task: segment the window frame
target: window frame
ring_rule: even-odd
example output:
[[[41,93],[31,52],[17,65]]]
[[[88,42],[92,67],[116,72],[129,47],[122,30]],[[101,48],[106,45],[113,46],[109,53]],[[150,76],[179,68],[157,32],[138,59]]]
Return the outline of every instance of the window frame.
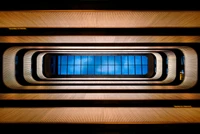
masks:
[[[106,54],[74,54],[70,54],[64,53],[66,54],[60,54],[52,53],[48,54],[48,53],[44,55],[43,60],[44,61],[43,64],[43,73],[45,77],[50,78],[81,78],[79,77],[86,78],[118,78],[150,78],[154,76],[155,75],[155,71],[154,69],[156,65],[154,63],[155,59],[156,60],[154,55],[150,53],[146,54],[119,54],[121,53],[115,54],[109,54],[109,52]],[[95,56],[100,55],[100,56],[107,55],[111,56],[112,55],[116,56],[118,55],[122,56],[124,55],[131,56],[129,55],[138,56],[146,56],[148,60],[148,65],[147,63],[148,69],[147,74],[143,75],[135,75],[137,74],[131,75],[94,75],[96,74],[92,75],[59,75],[57,72],[54,76],[51,72],[51,68],[50,70],[51,64],[51,57],[57,55],[91,55]],[[59,66],[57,65],[56,65],[57,67]],[[135,64],[134,66],[136,66]],[[56,62],[57,64],[57,61]],[[56,69],[57,71],[57,68]]]

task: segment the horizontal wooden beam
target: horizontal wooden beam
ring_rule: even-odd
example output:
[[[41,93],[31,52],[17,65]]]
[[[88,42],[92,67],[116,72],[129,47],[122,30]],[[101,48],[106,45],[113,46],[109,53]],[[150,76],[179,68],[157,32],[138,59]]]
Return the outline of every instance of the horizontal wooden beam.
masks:
[[[180,123],[184,124],[191,123],[200,123],[200,108],[125,108],[121,107],[111,108],[97,108],[95,107],[91,108],[83,107],[85,108],[70,107],[68,108],[0,108],[0,123],[49,123],[82,124],[169,124]]]

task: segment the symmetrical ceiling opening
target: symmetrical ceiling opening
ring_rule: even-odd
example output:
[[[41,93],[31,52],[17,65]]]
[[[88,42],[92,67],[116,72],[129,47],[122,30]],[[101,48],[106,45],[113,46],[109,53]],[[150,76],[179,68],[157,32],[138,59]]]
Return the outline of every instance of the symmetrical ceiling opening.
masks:
[[[37,90],[47,89],[52,90],[61,89],[65,90],[74,89],[74,90],[79,89],[79,90],[84,89],[91,90],[100,89],[104,90],[109,89],[115,90],[113,89],[133,90],[138,89],[152,89],[150,90],[159,89],[188,89],[193,87],[196,83],[198,78],[197,73],[198,68],[197,65],[197,54],[193,48],[186,46],[169,46],[161,47],[157,46],[147,47],[129,47],[131,46],[123,47],[71,47],[65,47],[59,46],[55,47],[35,46],[34,47],[28,46],[22,46],[20,47],[11,47],[7,49],[4,53],[3,58],[3,78],[4,84],[8,87],[12,89],[39,89]],[[43,57],[47,54],[52,54],[50,53],[59,54],[88,54],[92,55],[107,54],[111,55],[114,54],[122,55],[126,54],[130,55],[135,54],[151,54],[155,57],[151,59],[149,63],[152,67],[148,66],[145,71],[149,71],[151,75],[140,75],[140,77],[135,77],[139,69],[141,74],[141,65],[138,67],[132,65],[134,65],[130,59],[129,71],[133,70],[133,74],[136,72],[136,74],[129,76],[123,75],[123,77],[118,77],[117,73],[122,73],[121,69],[113,75],[107,74],[103,75],[103,77],[99,77],[98,75],[87,76],[71,74],[72,75],[65,75],[71,71],[64,70],[65,76],[59,78],[58,74],[57,77],[46,77],[45,72],[51,74],[51,61],[48,65],[50,59]],[[24,59],[16,63],[16,55],[18,59]],[[183,55],[177,54],[177,50],[179,50],[182,54]],[[177,56],[184,57],[184,62],[181,58],[177,58]],[[180,79],[180,75],[184,76],[184,79]],[[162,53],[167,57],[165,58],[160,54]],[[57,62],[57,69],[60,66]],[[20,80],[23,76],[24,81]],[[109,61],[114,63],[113,59]],[[110,66],[106,66],[106,70]],[[124,68],[123,71],[127,71]],[[109,60],[110,57],[107,56]],[[57,72],[59,73],[59,68]],[[72,61],[75,63],[75,60]],[[44,70],[47,69],[48,71]]]

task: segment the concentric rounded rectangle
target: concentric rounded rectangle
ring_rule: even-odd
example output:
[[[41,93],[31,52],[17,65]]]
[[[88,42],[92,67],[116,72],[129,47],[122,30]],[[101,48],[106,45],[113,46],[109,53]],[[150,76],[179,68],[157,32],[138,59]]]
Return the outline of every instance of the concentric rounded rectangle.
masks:
[[[32,56],[35,52],[42,51],[46,51],[44,50],[37,50],[39,51],[33,50],[31,50],[27,52],[24,57],[24,76],[27,81],[28,82],[34,84],[98,84],[124,84],[164,84],[169,83],[175,79],[176,70],[176,63],[172,63],[174,64],[173,66],[169,66],[169,75],[162,81],[147,81],[150,80],[157,80],[162,74],[162,60],[161,56],[157,53],[153,52],[152,55],[153,53],[156,57],[158,61],[158,66],[156,67],[157,71],[155,76],[151,78],[95,78],[95,77],[91,79],[91,78],[86,78],[82,77],[78,78],[45,78],[47,77],[43,76],[42,69],[42,58],[46,53],[42,54],[44,53],[39,54],[37,60],[37,73],[40,72],[39,75],[43,77],[42,78],[53,80],[71,80],[69,81],[40,81],[34,80],[34,79],[31,75],[31,62],[30,64],[31,58],[31,54]],[[125,50],[128,52],[121,52],[117,51],[113,52],[100,52],[102,51],[95,52],[96,54],[101,53],[107,53],[111,54],[116,53],[120,54],[118,53],[124,54],[122,53],[131,54],[135,54],[139,53],[142,54],[151,53],[151,51],[146,50],[133,50],[133,52],[129,51],[131,50]],[[165,51],[170,63],[174,61],[175,55],[170,51]],[[58,53],[70,53],[68,54],[78,53],[76,52],[69,52],[65,50],[65,52],[59,52],[59,50],[55,51],[55,49],[53,53],[57,52]],[[90,51],[85,51],[87,52],[78,52],[80,53],[94,53]],[[85,81],[87,80],[91,80],[89,79],[94,80],[96,81]],[[85,80],[83,81],[74,81],[76,80]],[[162,51],[160,50],[151,50],[154,51]],[[121,80],[119,81],[113,81],[115,80]],[[141,80],[139,81],[133,81],[135,80]],[[104,80],[105,81],[100,81],[100,80]],[[48,52],[49,53],[52,51]],[[107,81],[110,80],[112,81]],[[128,80],[130,81],[125,81]]]
[[[12,89],[24,89],[29,90],[27,89],[42,90],[54,90],[58,89],[67,90],[78,90],[76,89],[83,90],[97,90],[95,89],[102,90],[108,90],[106,89],[113,90],[129,90],[150,89],[152,90],[157,89],[161,90],[170,89],[188,89],[192,87],[196,84],[197,80],[197,55],[194,49],[191,48],[186,46],[161,46],[163,47],[156,46],[146,47],[148,46],[134,47],[109,47],[111,46],[103,47],[85,47],[87,48],[81,47],[70,47],[72,46],[64,47],[44,47],[46,46],[36,47],[31,46],[29,47],[24,47],[20,46],[22,47],[12,47],[6,50],[3,56],[3,78],[4,84],[8,87]],[[185,60],[185,77],[182,83],[178,85],[164,85],[160,86],[156,85],[105,85],[100,86],[96,85],[74,85],[76,86],[68,85],[50,85],[52,86],[46,85],[22,85],[17,82],[15,78],[15,68],[13,64],[15,60],[15,56],[17,52],[22,49],[49,49],[54,50],[56,49],[60,50],[64,49],[71,50],[83,50],[85,49],[95,51],[93,52],[100,50],[125,50],[130,49],[141,50],[149,50],[149,51],[153,49],[159,50],[164,49],[164,50],[175,49],[179,49],[184,54]],[[175,61],[175,58],[173,62],[169,64],[169,66],[173,66],[176,60]]]
[[[102,79],[102,78],[95,77],[91,78],[87,77],[86,78],[82,77],[80,78],[76,78],[70,77],[70,79],[68,78],[57,78],[49,77],[47,78],[42,72],[42,67],[41,69],[42,64],[42,60],[45,55],[54,53],[59,54],[67,54],[65,53],[71,54],[75,54],[78,52],[72,53],[74,52],[70,52],[70,53],[66,51],[67,52],[60,52],[54,51],[56,52],[48,51],[49,52],[44,52],[40,53],[37,57],[37,74],[40,79],[47,80],[137,80],[154,79],[158,79],[162,74],[162,59],[159,53],[155,52],[153,53],[141,51],[139,52],[107,52],[95,52],[95,54],[99,54],[97,53],[104,54],[123,54],[152,54],[155,58],[155,60],[160,60],[158,64],[156,69],[155,74],[156,75],[152,76],[153,74],[151,74],[147,75],[152,77],[145,78],[145,77],[140,78],[140,77],[133,78],[121,77],[120,78],[112,77],[113,78],[106,77]],[[92,54],[92,52],[86,52],[84,53],[91,54]],[[155,70],[151,70],[149,71],[153,71]],[[29,68],[28,65],[27,68]],[[79,53],[80,55],[80,52]],[[161,69],[158,69],[159,68]]]

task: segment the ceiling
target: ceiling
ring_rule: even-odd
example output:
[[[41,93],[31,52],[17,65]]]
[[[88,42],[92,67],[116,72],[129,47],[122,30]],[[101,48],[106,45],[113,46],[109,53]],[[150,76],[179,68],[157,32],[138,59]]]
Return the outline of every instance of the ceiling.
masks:
[[[116,10],[59,10],[61,11],[53,10],[38,10],[36,11],[31,10],[27,11],[0,11],[0,28],[16,27],[35,28],[43,28],[41,27],[48,28],[134,28],[161,27],[200,27],[200,11],[128,11],[120,10],[122,11]]]
[[[18,36],[21,30],[28,31],[32,28],[50,28],[50,30],[56,30],[54,28],[128,28],[183,28],[181,29],[190,28],[200,28],[200,5],[191,1],[186,3],[182,2],[177,4],[163,1],[157,3],[142,1],[136,3],[125,0],[121,1],[105,0],[69,0],[65,2],[47,2],[49,3],[42,2],[38,3],[29,1],[26,3],[18,1],[10,3],[10,1],[0,4],[0,33],[4,32],[5,28],[9,30],[8,35],[0,34],[0,43],[12,43],[16,42],[21,43],[27,43],[36,42],[40,43],[49,42],[59,42],[64,43],[68,42],[79,43],[79,42],[92,43],[98,42],[105,43],[115,43],[146,42],[200,42],[199,34],[192,34],[189,36],[183,34],[174,36],[169,35],[161,36],[142,36],[132,35],[120,36],[109,36],[95,35],[85,36],[88,34],[73,36],[68,34],[51,36]],[[9,35],[13,30],[17,30],[17,34],[15,36]]]

